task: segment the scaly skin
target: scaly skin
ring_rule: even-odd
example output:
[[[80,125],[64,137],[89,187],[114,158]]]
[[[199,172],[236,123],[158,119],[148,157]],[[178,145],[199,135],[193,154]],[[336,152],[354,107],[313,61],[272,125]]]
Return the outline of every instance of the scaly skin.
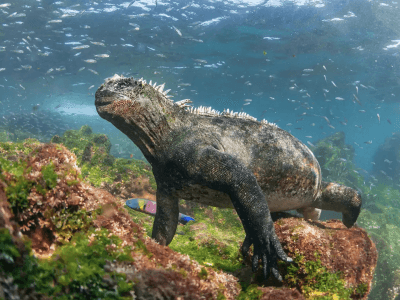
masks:
[[[264,120],[259,122],[251,116],[226,112],[222,114],[202,108],[196,110],[188,109],[187,101],[174,102],[168,99],[162,86],[156,87],[141,80],[136,80],[116,75],[108,80],[96,91],[95,104],[99,115],[110,122],[130,138],[140,149],[152,167],[157,185],[157,208],[152,237],[160,244],[167,245],[172,241],[177,227],[179,210],[178,205],[179,198],[213,206],[235,208],[241,220],[246,234],[242,249],[243,255],[247,255],[250,246],[254,244],[253,271],[257,270],[259,258],[261,260],[265,279],[271,272],[278,280],[282,280],[277,268],[277,258],[287,262],[293,262],[284,252],[276,235],[270,213],[296,209],[307,218],[318,220],[321,209],[342,212],[344,224],[349,228],[356,222],[361,206],[361,196],[357,191],[345,186],[321,181],[320,167],[312,152],[303,144],[289,133]]]

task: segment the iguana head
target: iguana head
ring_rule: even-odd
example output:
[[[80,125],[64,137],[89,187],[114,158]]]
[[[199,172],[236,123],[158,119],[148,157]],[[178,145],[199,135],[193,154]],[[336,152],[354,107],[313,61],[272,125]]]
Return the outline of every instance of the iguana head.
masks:
[[[131,139],[140,149],[148,160],[150,155],[152,156],[160,140],[163,136],[170,128],[167,119],[168,115],[172,113],[173,109],[173,102],[167,98],[166,94],[163,90],[164,85],[158,86],[148,84],[142,80],[136,80],[132,78],[126,78],[122,76],[114,75],[113,77],[106,79],[105,83],[96,91],[95,98],[95,103],[98,114],[106,120],[110,122]]]

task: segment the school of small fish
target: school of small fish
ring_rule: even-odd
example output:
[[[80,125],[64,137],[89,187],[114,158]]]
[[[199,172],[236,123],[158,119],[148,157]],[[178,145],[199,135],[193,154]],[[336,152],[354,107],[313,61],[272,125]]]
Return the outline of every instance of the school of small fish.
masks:
[[[381,128],[382,134],[389,138],[392,131],[399,130],[399,119],[394,119],[393,111],[400,112],[399,105],[393,105],[397,90],[386,85],[386,75],[394,82],[399,78],[386,70],[377,60],[376,69],[382,69],[380,74],[374,77],[356,63],[347,65],[333,52],[317,59],[306,52],[295,53],[296,45],[286,44],[276,28],[276,36],[250,30],[251,26],[236,26],[235,16],[249,13],[228,3],[219,4],[222,15],[218,17],[207,13],[215,10],[215,6],[193,2],[182,4],[176,2],[143,4],[135,1],[117,4],[109,2],[67,4],[62,1],[44,3],[37,1],[24,5],[18,5],[14,2],[0,4],[2,19],[0,30],[0,57],[1,125],[17,125],[16,120],[26,129],[35,128],[40,135],[59,133],[70,125],[51,126],[48,120],[57,123],[57,116],[45,117],[45,110],[58,114],[82,106],[90,106],[95,91],[105,78],[117,73],[127,76],[144,76],[149,80],[167,82],[176,98],[194,98],[200,106],[202,99],[214,108],[222,110],[228,108],[247,113],[259,119],[265,118],[291,132],[313,149],[317,140],[342,130],[359,142],[353,142],[359,156],[382,143],[382,137],[368,134],[371,128]],[[366,46],[354,45],[345,50],[356,58],[364,55]],[[385,44],[381,48],[395,61],[397,54],[397,46]],[[68,96],[85,95],[79,104],[69,105]],[[382,161],[387,168],[392,164],[393,158]],[[245,41],[246,47],[238,48],[240,38]],[[268,18],[259,17],[260,24],[268,23]],[[38,90],[44,94],[37,98]],[[347,159],[341,158],[341,163],[345,164]],[[309,48],[310,54],[317,50]]]

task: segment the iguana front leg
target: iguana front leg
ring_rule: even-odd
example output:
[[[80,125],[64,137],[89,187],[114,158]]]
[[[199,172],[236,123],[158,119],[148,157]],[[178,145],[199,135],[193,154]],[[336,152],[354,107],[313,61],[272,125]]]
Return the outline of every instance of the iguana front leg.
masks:
[[[156,193],[157,207],[155,219],[153,226],[152,237],[154,239],[161,245],[168,245],[172,240],[175,234],[178,222],[179,216],[179,200],[168,193],[159,188],[158,188]]]
[[[189,173],[190,177],[195,179],[199,183],[213,189],[222,191],[229,195],[234,206],[242,222],[246,235],[245,246],[248,248],[252,243],[254,246],[254,255],[252,259],[253,272],[257,271],[259,259],[261,259],[265,280],[269,277],[271,270],[274,277],[281,281],[282,277],[279,273],[277,263],[277,258],[287,262],[294,261],[286,255],[275,232],[273,223],[266,199],[254,175],[241,161],[230,155],[219,151],[211,146],[208,146],[196,151],[190,151],[191,155],[184,155],[179,158],[186,164],[186,169]]]

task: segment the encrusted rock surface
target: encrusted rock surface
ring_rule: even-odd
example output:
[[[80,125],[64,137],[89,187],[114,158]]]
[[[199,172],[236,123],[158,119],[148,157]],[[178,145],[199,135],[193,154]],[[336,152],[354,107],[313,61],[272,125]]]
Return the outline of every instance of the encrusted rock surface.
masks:
[[[311,221],[300,218],[291,217],[277,220],[274,224],[277,235],[286,253],[291,257],[298,255],[303,255],[306,261],[320,261],[322,266],[332,273],[341,272],[344,276],[345,288],[356,287],[362,284],[366,284],[366,290],[365,294],[361,296],[354,293],[351,297],[353,299],[367,299],[371,288],[375,268],[377,263],[378,255],[376,247],[364,229],[356,226],[349,229],[339,220],[317,221]],[[236,273],[240,280],[250,283],[262,283],[257,279],[261,278],[260,273],[256,277],[251,276],[251,262],[247,259],[246,261],[247,267]],[[266,284],[276,286],[280,283],[269,280]],[[301,289],[301,274],[299,274],[300,282],[297,287]],[[318,259],[314,253],[318,253]]]

